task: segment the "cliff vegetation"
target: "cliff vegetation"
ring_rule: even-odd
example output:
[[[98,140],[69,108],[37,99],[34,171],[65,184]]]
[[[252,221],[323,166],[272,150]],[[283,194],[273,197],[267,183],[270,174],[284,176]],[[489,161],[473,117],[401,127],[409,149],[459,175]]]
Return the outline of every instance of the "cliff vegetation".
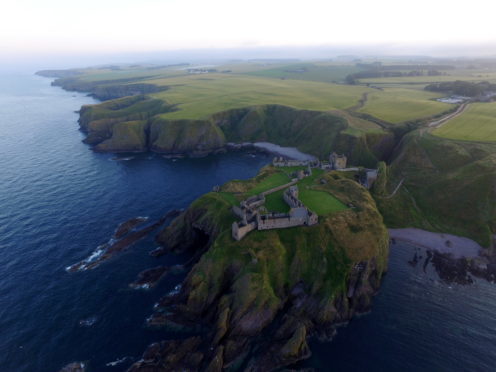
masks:
[[[319,216],[319,224],[314,226],[252,232],[239,242],[231,238],[231,224],[235,220],[230,208],[260,184],[277,174],[278,170],[268,166],[254,179],[247,181],[233,181],[223,186],[219,192],[208,193],[197,200],[157,237],[171,251],[205,252],[186,278],[179,293],[164,297],[159,303],[149,321],[150,325],[192,330],[191,325],[203,324],[199,335],[180,340],[168,341],[151,345],[141,360],[132,367],[131,371],[194,369],[206,370],[239,369],[273,370],[294,363],[311,355],[306,339],[310,335],[317,335],[324,338],[333,336],[336,324],[348,321],[355,314],[370,310],[372,296],[378,290],[382,276],[387,268],[388,246],[388,235],[376,206],[366,189],[336,173],[317,174],[307,186],[329,194],[343,205],[352,203],[353,207],[333,210]]]

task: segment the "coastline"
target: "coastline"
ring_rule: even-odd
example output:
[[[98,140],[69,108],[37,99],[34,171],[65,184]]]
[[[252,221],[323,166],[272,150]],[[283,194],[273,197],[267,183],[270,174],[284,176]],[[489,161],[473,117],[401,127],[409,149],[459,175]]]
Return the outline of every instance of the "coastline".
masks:
[[[391,229],[387,229],[391,240],[398,240],[415,246],[432,250],[445,254],[451,254],[456,258],[472,258],[479,257],[481,252],[484,248],[480,246],[477,242],[468,238],[445,233],[437,233],[415,228],[401,228]]]

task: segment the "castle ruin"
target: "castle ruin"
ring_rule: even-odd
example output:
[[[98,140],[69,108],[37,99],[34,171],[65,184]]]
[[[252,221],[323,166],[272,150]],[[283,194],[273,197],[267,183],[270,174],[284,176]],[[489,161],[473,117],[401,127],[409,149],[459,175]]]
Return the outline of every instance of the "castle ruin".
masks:
[[[293,184],[297,181],[293,180],[289,185],[287,184],[270,190],[258,196],[252,197],[240,203],[240,207],[233,206],[233,213],[240,218],[240,222],[233,222],[232,227],[232,237],[238,241],[244,238],[244,236],[255,229],[260,230],[279,229],[300,226],[310,226],[318,223],[318,218],[317,214],[308,209],[298,198],[298,187]],[[283,194],[284,201],[291,207],[289,213],[262,213],[260,209],[265,202],[265,195],[279,190],[286,187],[289,187]]]
[[[276,167],[285,167],[302,166],[306,166],[310,169],[311,168],[318,168],[328,170],[341,170],[347,168],[347,157],[343,154],[338,154],[334,152],[329,155],[329,161],[309,160],[297,160],[289,159],[282,157],[278,156],[273,158],[272,165]]]
[[[329,156],[329,161],[330,169],[335,170],[345,169],[347,164],[347,157],[343,154],[338,154],[334,152]]]

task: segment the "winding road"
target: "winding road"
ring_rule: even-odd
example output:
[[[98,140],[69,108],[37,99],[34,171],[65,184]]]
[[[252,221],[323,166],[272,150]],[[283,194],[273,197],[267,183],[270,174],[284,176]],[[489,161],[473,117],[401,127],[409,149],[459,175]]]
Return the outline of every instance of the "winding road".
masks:
[[[469,107],[469,103],[462,103],[455,112],[446,115],[441,118],[436,120],[429,123],[428,122],[428,127],[433,128],[438,128],[440,127],[448,121],[460,115]]]

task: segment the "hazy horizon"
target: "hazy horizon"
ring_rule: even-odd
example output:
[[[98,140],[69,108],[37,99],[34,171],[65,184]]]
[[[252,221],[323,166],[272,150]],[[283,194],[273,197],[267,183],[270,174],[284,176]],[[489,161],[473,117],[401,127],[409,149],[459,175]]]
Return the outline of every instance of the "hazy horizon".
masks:
[[[447,60],[477,58],[486,59],[496,59],[496,53],[491,52],[496,50],[496,44],[483,47],[471,45],[453,47],[445,45],[441,45],[430,47],[413,47],[398,45],[346,46],[284,47],[246,48],[204,49],[118,53],[50,54],[35,54],[2,56],[0,63],[0,69],[4,71],[23,72],[33,72],[43,69],[58,69],[77,68],[113,64],[145,64],[168,64],[181,63],[202,64],[207,63],[218,64],[231,61],[242,60],[339,60],[344,61],[356,58],[372,60],[379,59],[426,60],[430,59]]]
[[[175,0],[145,0],[138,3],[130,0],[87,1],[83,2],[19,0],[5,2],[0,17],[0,64],[3,68],[28,69],[72,67],[111,63],[158,61],[162,62],[233,59],[280,58],[318,59],[331,58],[345,54],[367,56],[496,57],[496,30],[490,27],[493,7],[482,0],[474,0],[469,4],[443,0],[435,2],[420,0],[409,6],[398,6],[398,2],[387,0],[332,3],[321,0],[310,0],[303,3],[289,0],[235,2],[224,0],[182,2]]]

